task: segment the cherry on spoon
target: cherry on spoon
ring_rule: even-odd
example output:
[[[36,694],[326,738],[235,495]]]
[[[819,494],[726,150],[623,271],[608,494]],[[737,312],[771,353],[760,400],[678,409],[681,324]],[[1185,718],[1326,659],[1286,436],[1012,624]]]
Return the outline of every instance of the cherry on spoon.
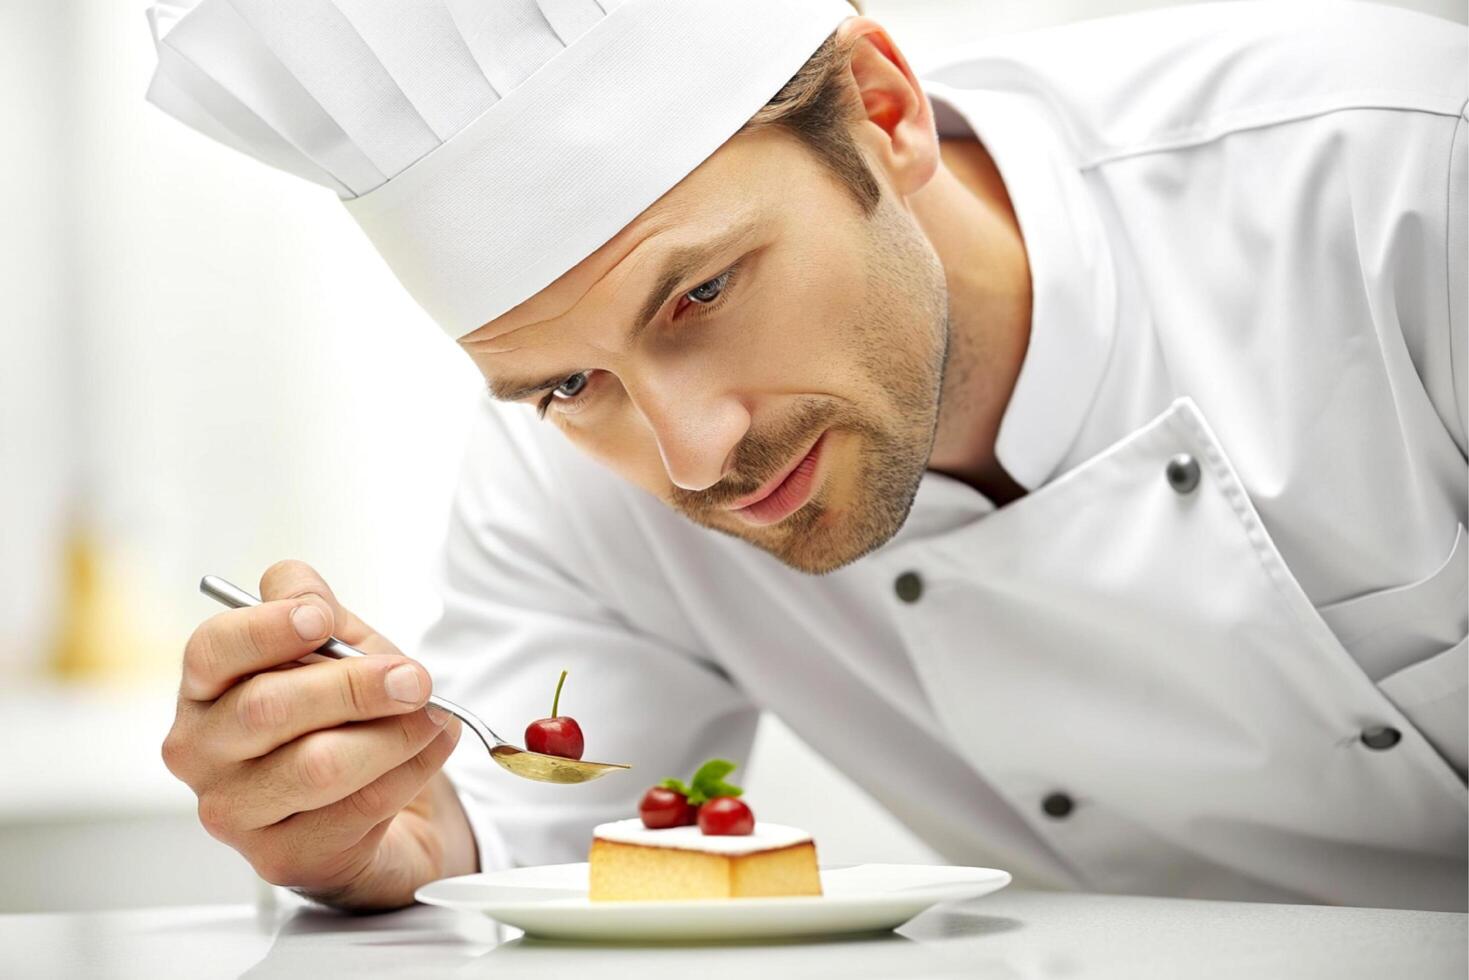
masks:
[[[563,784],[581,783],[598,778],[612,771],[629,769],[628,765],[584,761],[533,752],[506,742],[469,710],[434,694],[427,701],[458,717],[485,745],[492,759],[508,772],[526,779]],[[260,605],[260,599],[224,579],[214,576],[204,576],[199,586],[201,592],[229,607],[242,608]],[[310,663],[317,658],[340,659],[368,655],[332,636],[313,653],[301,659]]]
[[[584,751],[584,737],[578,723],[572,717],[559,715],[559,698],[568,672],[563,669],[556,688],[551,717],[539,719],[530,723],[525,730],[525,743],[528,750],[544,754],[577,760],[581,759]]]

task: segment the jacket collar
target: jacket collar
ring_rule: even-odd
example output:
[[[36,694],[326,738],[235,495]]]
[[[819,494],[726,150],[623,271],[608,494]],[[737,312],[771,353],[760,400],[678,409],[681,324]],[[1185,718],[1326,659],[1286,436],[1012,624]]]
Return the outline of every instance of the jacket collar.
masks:
[[[1116,325],[1117,290],[1112,254],[1097,207],[1082,172],[1051,120],[1051,109],[1031,95],[983,89],[965,90],[930,81],[925,84],[934,109],[939,136],[970,135],[979,137],[1001,173],[1022,233],[1032,277],[1032,321],[1028,347],[1014,392],[1002,420],[996,450],[1000,464],[1029,491],[1055,477],[1095,398],[1112,348]]]

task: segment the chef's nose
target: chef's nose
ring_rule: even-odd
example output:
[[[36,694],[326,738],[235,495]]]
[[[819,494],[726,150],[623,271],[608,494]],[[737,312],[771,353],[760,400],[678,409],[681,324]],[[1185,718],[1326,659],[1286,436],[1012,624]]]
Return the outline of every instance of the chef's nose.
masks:
[[[742,400],[730,392],[712,393],[695,384],[646,389],[636,399],[655,436],[666,472],[674,484],[684,490],[697,491],[707,489],[725,476],[735,449],[748,432],[751,421],[750,412]]]

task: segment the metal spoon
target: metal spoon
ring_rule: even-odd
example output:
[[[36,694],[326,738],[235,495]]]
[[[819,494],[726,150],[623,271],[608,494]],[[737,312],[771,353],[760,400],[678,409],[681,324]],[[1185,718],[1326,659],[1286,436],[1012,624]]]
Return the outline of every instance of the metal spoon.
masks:
[[[492,759],[507,771],[526,779],[563,784],[581,783],[598,778],[612,771],[629,769],[628,765],[583,761],[533,752],[506,742],[470,711],[441,697],[431,696],[427,702],[451,713],[462,720],[484,743]],[[200,592],[230,607],[241,608],[259,605],[261,600],[220,577],[210,575],[200,579]],[[332,636],[314,652],[315,656],[336,659],[368,655]],[[312,655],[302,659],[309,661]]]

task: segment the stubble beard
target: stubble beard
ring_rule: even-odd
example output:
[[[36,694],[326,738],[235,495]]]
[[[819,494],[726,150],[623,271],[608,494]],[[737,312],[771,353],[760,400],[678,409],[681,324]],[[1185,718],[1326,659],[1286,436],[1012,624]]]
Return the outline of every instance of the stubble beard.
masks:
[[[866,409],[851,403],[811,397],[799,399],[790,415],[770,431],[751,432],[737,448],[731,476],[705,492],[675,490],[670,504],[695,523],[753,544],[792,568],[810,574],[826,574],[858,560],[888,542],[906,521],[931,454],[937,429],[939,403],[950,350],[947,297],[942,268],[925,239],[888,206],[889,214],[875,214],[867,302],[858,306],[868,314],[843,332],[861,353],[859,364],[870,391],[884,393],[887,404]],[[845,444],[856,447],[849,460],[848,500],[834,501],[829,478],[802,508],[776,524],[763,527],[746,525],[726,510],[730,503],[755,492],[819,434],[828,431],[846,434]]]

